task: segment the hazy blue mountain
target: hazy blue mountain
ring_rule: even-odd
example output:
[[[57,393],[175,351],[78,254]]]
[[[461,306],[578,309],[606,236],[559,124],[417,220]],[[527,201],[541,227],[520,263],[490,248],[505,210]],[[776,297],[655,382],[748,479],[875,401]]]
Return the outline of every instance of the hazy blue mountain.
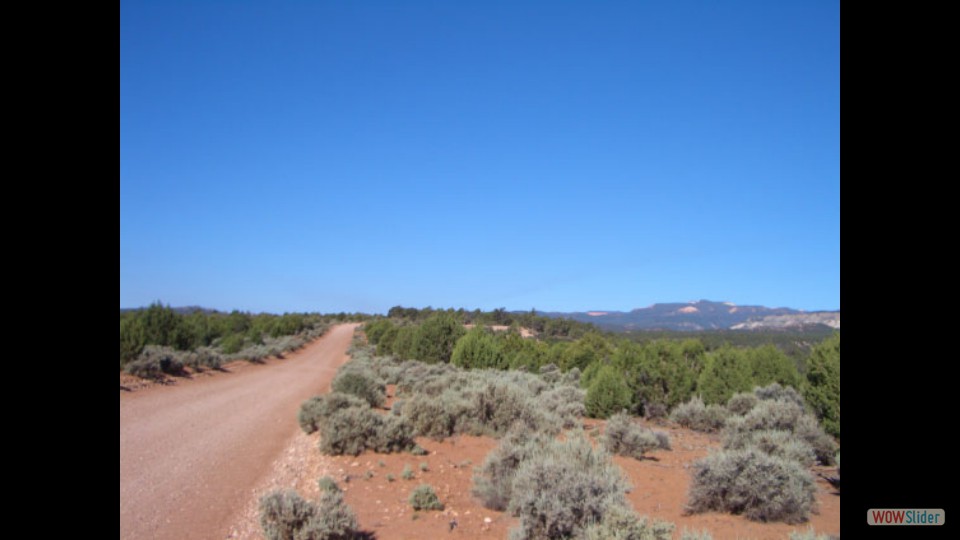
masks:
[[[741,306],[728,302],[700,301],[680,303],[660,303],[626,312],[616,311],[598,311],[563,313],[557,312],[537,312],[550,317],[563,317],[595,324],[603,329],[617,331],[642,330],[685,330],[738,329],[749,330],[798,327],[822,324],[834,328],[840,328],[840,312],[807,312],[784,307],[772,308],[761,306]]]

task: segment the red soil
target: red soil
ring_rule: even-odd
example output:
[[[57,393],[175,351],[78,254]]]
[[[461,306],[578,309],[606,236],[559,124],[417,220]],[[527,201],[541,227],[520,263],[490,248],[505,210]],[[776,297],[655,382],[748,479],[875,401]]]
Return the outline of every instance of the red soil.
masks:
[[[346,502],[356,513],[362,529],[375,534],[378,540],[423,539],[449,537],[503,539],[520,521],[506,513],[486,509],[471,494],[473,469],[481,466],[487,454],[496,447],[498,441],[485,437],[459,436],[440,442],[424,438],[416,439],[429,455],[363,453],[359,456],[323,456],[317,449],[319,436],[299,434],[296,443],[297,449],[281,468],[284,479],[273,483],[269,489],[294,488],[307,498],[315,499],[320,495],[316,480],[328,474],[344,489]],[[785,540],[793,530],[805,530],[811,526],[820,534],[840,535],[840,497],[824,480],[817,480],[817,511],[808,523],[794,526],[781,523],[756,523],[739,516],[716,513],[689,515],[684,514],[692,462],[720,445],[718,436],[699,433],[684,429],[652,426],[670,434],[673,450],[650,452],[651,459],[638,460],[616,456],[612,459],[624,472],[634,487],[627,498],[639,514],[676,523],[675,539],[685,530],[706,530],[717,540],[749,538]],[[446,507],[443,511],[413,511],[408,501],[409,493],[421,483],[431,484]],[[255,505],[250,503],[244,523],[235,531],[238,538],[260,538]],[[584,426],[594,438],[602,432],[603,421],[584,420]],[[406,464],[416,473],[413,480],[403,480],[401,474]],[[394,388],[389,386],[387,407],[392,400]],[[427,472],[420,471],[420,463],[427,463]],[[458,525],[451,531],[450,524],[454,519]],[[392,482],[387,479],[388,473],[396,477]],[[258,492],[258,496],[268,492],[266,488]]]

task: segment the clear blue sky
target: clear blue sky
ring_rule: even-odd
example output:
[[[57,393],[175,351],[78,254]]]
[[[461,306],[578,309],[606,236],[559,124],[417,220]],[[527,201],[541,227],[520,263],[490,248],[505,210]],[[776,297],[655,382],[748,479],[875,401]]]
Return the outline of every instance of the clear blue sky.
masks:
[[[626,310],[658,302],[706,299],[807,309],[840,309],[839,1],[683,2],[455,1],[142,2],[122,0],[120,12],[120,307],[136,307],[158,300],[168,304],[259,311],[384,311],[393,305],[558,310]]]

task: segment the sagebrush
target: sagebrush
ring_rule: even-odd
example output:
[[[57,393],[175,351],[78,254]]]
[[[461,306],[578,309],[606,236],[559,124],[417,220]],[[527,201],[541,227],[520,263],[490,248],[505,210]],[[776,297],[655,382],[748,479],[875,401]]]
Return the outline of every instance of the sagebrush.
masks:
[[[318,504],[311,503],[292,490],[271,493],[260,499],[260,523],[267,540],[308,540],[345,539],[357,536],[358,524],[353,511],[345,504],[341,491],[322,490]]]
[[[501,440],[499,445],[488,455],[473,480],[474,484],[472,492],[483,504],[486,508],[501,511],[506,509],[512,497],[514,479],[520,464],[529,458],[540,448],[549,443],[549,437],[527,431],[518,425],[517,429],[512,430]]]
[[[515,474],[508,510],[521,519],[520,526],[512,537],[530,539],[563,538],[581,535],[590,524],[601,522],[606,512],[613,507],[627,505],[624,494],[629,486],[618,467],[613,465],[605,451],[593,447],[583,434],[569,434],[565,441],[551,440],[521,462]]]
[[[358,455],[368,449],[385,453],[408,450],[414,446],[412,428],[401,419],[391,415],[380,415],[367,408],[347,408],[339,410],[333,414],[321,426],[320,451],[330,455]]]
[[[581,538],[585,540],[672,540],[674,527],[673,523],[656,520],[652,521],[638,515],[632,510],[620,505],[614,505],[606,511],[602,520],[587,526]]]
[[[610,417],[607,422],[602,440],[603,447],[610,453],[641,459],[645,453],[657,448],[664,449],[670,449],[669,438],[665,433],[656,433],[651,430],[640,425],[627,413],[619,413]]]
[[[426,484],[422,484],[415,488],[410,494],[409,501],[414,510],[443,510],[444,506],[441,502],[432,486]]]
[[[732,450],[716,452],[698,461],[694,465],[687,510],[694,512],[717,511],[743,515],[749,519],[762,522],[777,521],[796,523],[806,521],[814,504],[816,487],[813,478],[808,470],[795,461],[772,456],[752,447],[741,450]]]
[[[368,408],[367,402],[353,395],[336,392],[310,398],[302,403],[298,416],[298,421],[303,431],[308,434],[318,431],[321,426],[331,415],[340,410],[350,408]]]
[[[332,383],[333,391],[353,395],[364,400],[372,407],[379,407],[385,402],[385,386],[371,371],[360,368],[341,368]],[[347,364],[351,366],[356,364]]]
[[[730,413],[725,407],[718,405],[706,406],[698,396],[687,402],[679,405],[671,412],[670,419],[681,426],[698,431],[707,432],[713,432],[721,429]]]

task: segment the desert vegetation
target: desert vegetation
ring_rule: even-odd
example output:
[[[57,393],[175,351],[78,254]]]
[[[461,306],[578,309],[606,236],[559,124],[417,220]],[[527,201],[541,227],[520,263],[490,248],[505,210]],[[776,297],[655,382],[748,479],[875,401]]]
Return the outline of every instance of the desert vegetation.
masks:
[[[827,466],[833,463],[837,446],[806,408],[803,399],[796,390],[773,383],[764,387],[758,387],[750,394],[736,394],[728,401],[728,415],[722,424],[722,449],[695,463],[687,508],[692,512],[721,511],[743,515],[749,519],[760,521],[780,521],[795,523],[806,521],[814,505],[815,483],[809,468],[815,461]],[[700,402],[681,405],[677,410],[706,412]],[[704,422],[695,421],[690,427],[699,426]]]
[[[516,423],[531,431],[557,434],[565,426],[573,425],[583,413],[583,392],[574,378],[558,378],[551,384],[538,375],[515,371],[479,370],[463,370],[447,364],[434,364],[374,356],[370,348],[356,348],[353,352],[353,360],[341,369],[334,381],[332,393],[307,400],[301,407],[298,420],[305,432],[321,431],[321,449],[330,454],[357,454],[366,449],[385,452],[406,450],[417,452],[411,437],[422,436],[440,440],[456,434],[502,436]],[[397,385],[397,398],[390,412],[374,410],[383,402],[383,389],[386,384]]]
[[[640,425],[627,413],[618,413],[607,420],[602,440],[603,447],[610,453],[641,459],[644,454],[654,449],[670,450],[669,436],[665,433],[654,431]]]
[[[373,347],[354,346],[353,360],[341,369],[338,379],[365,382],[349,385],[362,391],[348,394],[343,387],[325,397],[312,398],[303,404],[299,418],[305,431],[320,430],[320,451],[329,454],[355,454],[368,450],[376,452],[413,451],[415,435],[442,440],[456,434],[486,435],[501,439],[501,444],[476,471],[474,494],[490,508],[508,511],[521,519],[513,538],[605,537],[606,532],[618,527],[657,535],[650,538],[668,538],[673,525],[649,522],[629,509],[623,494],[629,487],[602,444],[596,448],[577,426],[586,409],[577,369],[565,372],[549,364],[536,373],[515,370],[465,369],[444,362],[431,363],[376,356]],[[610,433],[616,451],[638,456],[653,448],[669,446],[668,440],[633,424],[627,414],[620,414],[622,432]],[[411,492],[410,503],[415,510],[442,509],[442,503],[429,485],[420,485]],[[396,387],[397,399],[390,411],[373,404],[380,401],[356,397],[389,384]],[[400,476],[412,480],[416,475],[408,464]],[[560,440],[556,439],[565,428],[573,427]],[[421,475],[429,470],[424,462],[420,464]]]
[[[195,372],[207,369],[219,369],[224,362],[236,360],[260,361],[268,357],[278,357],[287,352],[299,349],[307,342],[324,334],[332,321],[347,319],[348,315],[287,314],[279,315],[261,314],[255,315],[235,311],[229,314],[202,310],[178,310],[156,303],[144,309],[120,311],[120,368],[128,373],[145,378],[158,378],[166,374],[177,375],[187,367]]]
[[[262,529],[267,540],[310,540],[360,538],[357,520],[352,510],[345,504],[341,490],[332,480],[322,481],[319,500],[314,502],[303,499],[299,494],[292,490],[273,492],[263,497],[260,502],[260,521]]]
[[[636,342],[588,330],[575,336],[523,338],[517,326],[496,332],[478,325],[467,330],[464,322],[484,319],[450,311],[408,313],[392,310],[394,317],[367,322],[365,336],[351,348],[352,361],[339,370],[330,394],[305,401],[298,418],[305,433],[320,431],[319,451],[332,455],[356,455],[366,451],[423,453],[415,437],[441,440],[461,434],[495,437],[500,443],[474,471],[472,494],[489,509],[508,512],[521,520],[510,538],[671,538],[674,525],[638,516],[624,500],[630,487],[609,456],[620,455],[637,459],[671,448],[670,437],[639,422],[639,416],[671,422],[693,430],[718,433],[723,446],[693,465],[687,508],[688,512],[721,511],[760,521],[804,522],[814,508],[814,480],[809,466],[832,464],[838,445],[820,423],[835,417],[839,434],[838,335],[815,347],[801,363],[770,344],[745,348],[724,344],[712,349],[695,339]],[[412,507],[426,510],[436,504],[422,485],[409,497]],[[584,416],[607,419],[592,438],[582,431]],[[408,464],[400,476],[408,481],[419,477]],[[388,384],[395,388],[392,406],[384,408]],[[704,533],[684,533],[685,538],[710,537]]]
[[[430,485],[422,484],[415,488],[412,492],[409,498],[409,502],[414,510],[443,510],[444,506],[440,501],[434,489]]]
[[[784,388],[794,388],[830,435],[839,438],[839,333],[814,346],[792,335],[721,332],[690,338],[690,334],[662,333],[619,335],[602,333],[589,324],[542,317],[535,313],[475,312],[394,307],[387,316],[367,323],[365,332],[377,355],[403,360],[419,360],[428,363],[448,363],[467,369],[521,370],[536,373],[541,369],[556,370],[558,375],[576,371],[582,388],[587,391],[586,415],[603,419],[624,409],[634,414],[657,418],[698,396],[707,410],[707,416],[700,415],[710,430],[720,429],[730,397],[775,383]],[[523,339],[520,329],[537,331],[537,339]],[[492,331],[482,325],[500,325],[508,331]],[[468,324],[476,325],[468,331],[463,326]]]
[[[620,471],[610,460],[605,448],[592,445],[582,431],[570,431],[562,441],[541,433],[532,433],[519,427],[504,436],[497,448],[490,454],[475,476],[473,493],[488,508],[507,511],[520,518],[520,527],[512,533],[511,538],[671,538],[673,524],[658,522],[650,523],[630,509],[623,494],[630,487]]]
[[[743,515],[749,519],[760,521],[784,521],[788,523],[798,523],[806,520],[814,502],[815,485],[811,473],[794,460],[773,456],[754,447],[749,447],[743,450],[726,450],[715,453],[695,464],[688,506],[692,513],[713,510]]]

